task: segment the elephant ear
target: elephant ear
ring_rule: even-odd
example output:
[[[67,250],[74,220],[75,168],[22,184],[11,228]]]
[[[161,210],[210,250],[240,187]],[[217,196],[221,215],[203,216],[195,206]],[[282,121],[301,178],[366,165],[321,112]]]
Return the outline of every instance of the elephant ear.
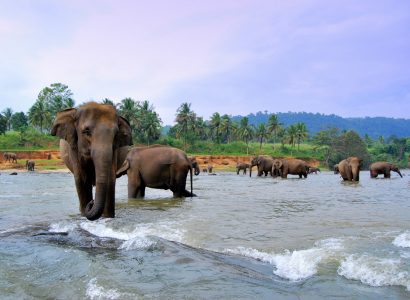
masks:
[[[124,118],[120,116],[118,118],[118,122],[119,132],[117,136],[117,145],[118,147],[129,146],[133,144],[132,138],[131,127],[129,121]]]
[[[58,112],[52,126],[51,135],[60,137],[60,138],[65,140],[71,145],[76,144],[77,135],[76,131],[75,124],[77,109],[73,108],[69,108],[60,112]]]

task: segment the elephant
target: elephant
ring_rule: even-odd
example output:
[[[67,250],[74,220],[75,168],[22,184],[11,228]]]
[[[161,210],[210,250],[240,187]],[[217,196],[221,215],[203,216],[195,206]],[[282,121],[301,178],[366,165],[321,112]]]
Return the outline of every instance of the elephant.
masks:
[[[317,174],[317,172],[321,172],[319,168],[315,167],[312,167],[308,166],[308,173],[310,174],[314,173]]]
[[[29,171],[34,171],[35,165],[35,161],[31,160],[26,160],[26,169]]]
[[[136,147],[131,149],[125,159],[122,165],[116,173],[117,178],[125,174],[128,176],[128,198],[141,198],[145,196],[145,187],[160,189],[170,189],[173,193],[173,197],[192,197],[197,195],[192,193],[193,186],[192,179],[192,166],[190,161],[182,150],[168,146],[157,145],[142,147]],[[190,172],[190,181],[191,191],[186,191],[186,180],[188,172]]]
[[[344,181],[359,181],[359,175],[362,164],[362,159],[361,159],[357,157],[349,157],[339,162],[338,167],[339,172]]]
[[[239,175],[240,170],[244,170],[243,171],[244,176],[246,174],[246,170],[251,167],[250,166],[248,163],[238,162],[236,166],[237,175]]]
[[[192,168],[195,170],[194,173],[196,176],[200,174],[200,170],[199,165],[196,159],[196,157],[189,157],[189,159],[191,163]]]
[[[272,177],[272,168],[273,160],[272,158],[267,156],[260,155],[253,158],[250,163],[249,173],[251,178],[252,171],[252,167],[257,165],[258,172],[257,176],[262,176],[262,174],[268,175],[268,172]]]
[[[287,158],[283,159],[277,159],[273,160],[272,173],[276,172],[278,174],[283,178],[287,178],[288,174],[295,175],[299,175],[299,178],[303,178],[301,177],[307,178],[308,172],[308,167],[305,161],[298,159],[294,159]]]
[[[370,165],[370,174],[371,178],[376,178],[379,174],[383,174],[385,179],[386,178],[390,178],[391,176],[391,171],[393,171],[397,173],[402,177],[402,175],[399,169],[396,165],[386,162],[375,162]]]
[[[88,102],[77,108],[71,108],[58,112],[52,126],[51,134],[60,137],[60,149],[61,157],[66,165],[73,174],[80,205],[80,213],[90,220],[96,220],[102,216],[111,218],[115,218],[115,185],[117,168],[121,165],[125,158],[130,145],[132,145],[131,127],[128,121],[118,115],[114,106]],[[95,186],[95,198],[93,201],[93,186]]]
[[[213,173],[213,165],[208,165],[207,168],[207,172],[209,173]]]
[[[338,164],[336,164],[333,166],[334,174],[339,174],[339,168]]]
[[[3,155],[3,157],[6,163],[8,161],[12,163],[17,163],[17,155],[14,153],[9,152],[5,152]]]

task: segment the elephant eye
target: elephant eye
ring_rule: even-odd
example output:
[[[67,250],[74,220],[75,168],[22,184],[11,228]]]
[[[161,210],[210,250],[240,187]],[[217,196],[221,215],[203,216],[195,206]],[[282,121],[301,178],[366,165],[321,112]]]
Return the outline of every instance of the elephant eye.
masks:
[[[82,130],[82,133],[88,136],[91,136],[91,132],[90,128],[86,127],[86,128]]]

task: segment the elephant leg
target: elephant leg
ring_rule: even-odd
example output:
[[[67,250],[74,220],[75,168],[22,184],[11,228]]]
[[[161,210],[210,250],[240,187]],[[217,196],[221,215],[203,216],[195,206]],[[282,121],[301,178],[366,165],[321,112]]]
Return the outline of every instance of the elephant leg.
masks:
[[[388,170],[386,173],[385,171],[384,178],[391,178],[391,174]]]

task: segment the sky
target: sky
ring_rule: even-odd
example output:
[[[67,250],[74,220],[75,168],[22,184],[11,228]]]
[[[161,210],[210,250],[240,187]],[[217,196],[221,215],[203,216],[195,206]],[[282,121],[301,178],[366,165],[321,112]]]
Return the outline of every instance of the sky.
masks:
[[[344,117],[381,116],[399,118],[410,118],[410,0],[317,1],[235,0],[145,0],[89,0],[85,1],[69,0],[0,0],[0,112],[9,107],[16,111],[27,111],[34,104],[41,89],[57,81],[69,86],[77,104],[109,98],[117,103],[128,96],[138,101],[149,100],[165,125],[173,125],[178,107],[185,102],[190,103],[193,111],[206,120],[214,113],[233,115],[245,115],[258,112],[307,112],[338,115]]]

